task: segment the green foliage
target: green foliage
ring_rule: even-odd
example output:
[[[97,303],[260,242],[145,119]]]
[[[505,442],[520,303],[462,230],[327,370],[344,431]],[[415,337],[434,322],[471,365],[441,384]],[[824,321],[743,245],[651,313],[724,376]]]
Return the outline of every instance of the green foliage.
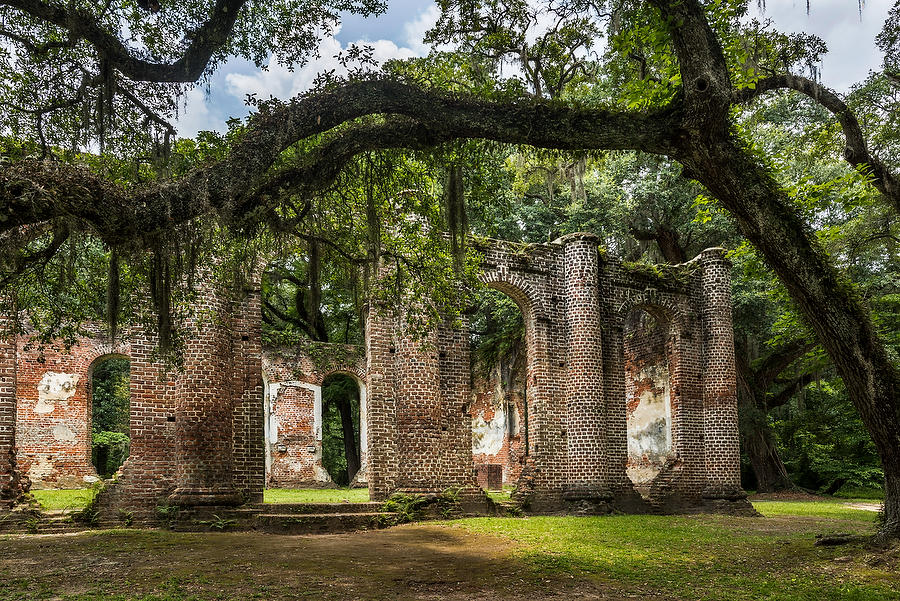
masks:
[[[237,523],[237,520],[223,517],[213,513],[211,520],[204,520],[199,522],[200,524],[208,526],[210,530],[219,531],[223,531],[233,526]]]
[[[156,514],[159,521],[162,525],[168,528],[173,528],[179,517],[181,510],[180,506],[166,502],[164,502],[157,505],[155,509]]]
[[[128,435],[130,428],[130,362],[123,358],[111,358],[98,363],[93,368],[91,379],[92,413],[92,462],[101,476],[106,477],[116,472],[128,456],[130,447],[130,439]]]
[[[339,403],[349,403],[353,420],[353,428],[355,439],[355,447],[359,453],[360,418],[359,387],[356,381],[352,377],[341,374],[337,374],[326,379],[322,387],[322,460],[323,466],[338,486],[346,486],[350,484],[347,469],[347,463],[341,414],[339,408]]]
[[[839,380],[824,381],[818,386],[811,386],[784,407],[770,412],[772,423],[778,439],[782,457],[796,484],[809,489],[836,492],[845,486],[855,488],[878,488],[883,484],[884,476],[877,453],[871,440]]]
[[[395,514],[393,518],[394,522],[398,524],[413,522],[422,518],[428,510],[436,511],[437,515],[443,518],[449,518],[459,511],[459,491],[455,489],[448,489],[437,495],[423,495],[396,493],[382,504],[381,511]]]
[[[129,510],[123,509],[119,509],[117,513],[119,519],[125,527],[132,527],[134,520],[134,512]]]

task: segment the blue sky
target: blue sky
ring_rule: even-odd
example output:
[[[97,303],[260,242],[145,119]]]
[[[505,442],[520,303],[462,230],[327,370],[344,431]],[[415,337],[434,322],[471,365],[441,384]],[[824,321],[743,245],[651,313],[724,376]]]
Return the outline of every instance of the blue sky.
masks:
[[[244,118],[249,112],[243,101],[247,93],[255,93],[260,97],[274,96],[287,99],[308,88],[317,72],[337,67],[333,55],[352,43],[363,41],[372,45],[379,60],[425,55],[428,49],[420,40],[439,15],[435,3],[412,0],[388,0],[388,11],[375,17],[365,18],[346,14],[336,37],[323,40],[320,46],[321,58],[293,72],[273,64],[266,72],[245,61],[233,60],[220,67],[206,87],[193,90],[186,94],[176,122],[180,136],[192,137],[200,130],[224,130],[228,117]],[[751,14],[772,18],[777,29],[786,32],[804,31],[817,34],[825,40],[829,50],[821,66],[822,82],[839,91],[847,91],[852,84],[864,79],[870,70],[878,69],[882,58],[874,43],[874,38],[880,30],[893,0],[868,0],[860,15],[857,0],[811,0],[808,15],[805,0],[767,0],[762,14],[753,2]]]

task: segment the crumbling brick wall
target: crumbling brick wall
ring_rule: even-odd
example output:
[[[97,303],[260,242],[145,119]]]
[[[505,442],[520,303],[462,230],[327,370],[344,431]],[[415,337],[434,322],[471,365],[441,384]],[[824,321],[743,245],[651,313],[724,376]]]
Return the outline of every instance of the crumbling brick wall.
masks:
[[[359,346],[308,342],[289,347],[266,347],[263,352],[263,367],[266,384],[265,415],[266,466],[265,470],[266,486],[270,488],[297,488],[330,486],[334,483],[322,463],[322,384],[327,377],[336,373],[346,374],[356,380],[360,387],[360,470],[352,485],[366,485],[366,419],[365,356]]]
[[[628,436],[628,451],[627,474],[638,490],[645,494],[649,494],[649,486],[664,468],[667,462],[675,458],[672,447],[671,380],[669,369],[669,324],[640,309],[635,309],[625,317],[624,342],[627,432]]]
[[[17,346],[17,407],[16,436],[20,469],[30,478],[33,488],[82,488],[99,480],[96,471],[91,463],[91,376],[94,365],[108,357],[126,357],[130,355],[130,345],[126,342],[110,343],[100,327],[87,325],[86,329],[91,335],[80,338],[70,347],[58,340],[45,345],[32,335],[19,336]]]
[[[471,404],[473,459],[475,466],[492,464],[501,466],[502,483],[506,485],[515,483],[521,475],[525,459],[525,437],[527,415],[525,411],[525,385],[527,358],[524,343],[507,355],[500,358],[496,364],[487,368],[479,367],[473,375],[473,399]]]
[[[660,269],[608,260],[597,248],[598,240],[588,234],[573,234],[550,244],[518,245],[490,240],[473,245],[482,255],[482,283],[508,294],[523,311],[526,335],[527,443],[519,497],[536,510],[571,506],[587,510],[678,510],[721,501],[745,503],[742,491],[734,485],[738,478],[733,356],[727,268],[722,252],[714,248],[686,265]],[[436,490],[449,485],[469,486],[475,460],[464,461],[457,452],[465,442],[447,433],[457,428],[456,397],[447,393],[466,389],[445,386],[444,369],[457,369],[448,346],[446,329],[439,327],[424,339],[404,336],[396,309],[372,305],[367,328],[370,404],[370,491],[377,499],[397,489]],[[629,456],[629,414],[634,439],[639,435],[636,419],[643,411],[639,400],[646,391],[658,403],[658,436],[649,453]],[[483,384],[478,386],[466,409],[476,422],[476,452],[496,413]],[[638,309],[666,324],[665,329],[626,349],[626,321]],[[646,500],[640,499],[628,468],[653,468],[638,479]]]
[[[481,282],[509,295],[523,311],[525,328],[527,436],[518,493],[532,509],[647,510],[628,475],[628,390],[639,380],[635,365],[647,351],[626,350],[626,319],[640,309],[669,324],[664,345],[669,381],[670,441],[658,474],[641,485],[651,508],[666,510],[745,503],[739,484],[734,362],[727,261],[720,250],[709,250],[690,263],[663,271],[607,260],[590,234],[575,234],[552,243],[526,246],[485,240],[473,245],[482,254]],[[24,404],[23,413],[43,402],[71,401],[88,433],[85,381],[90,362],[105,353],[131,354],[131,453],[116,484],[101,497],[104,508],[149,511],[162,500],[187,505],[261,500],[265,469],[264,398],[258,286],[236,291],[208,270],[197,277],[196,313],[185,322],[184,367],[176,373],[157,357],[153,335],[139,330],[129,333],[130,349],[93,347],[76,369],[57,373],[80,375],[52,391],[53,399],[37,397],[39,378],[26,369],[19,379],[36,394]],[[368,482],[372,498],[382,498],[396,491],[438,492],[452,486],[475,490],[472,433],[473,402],[467,321],[441,323],[424,337],[405,334],[402,307],[372,303],[366,324],[366,361],[328,368],[290,352],[266,358],[267,400],[296,408],[296,415],[283,414],[285,433],[292,419],[297,448],[315,456],[315,389],[330,371],[345,371],[364,381]],[[9,447],[11,385],[10,348],[0,349],[0,453]],[[88,447],[73,428],[84,461],[72,471],[83,479]],[[0,464],[0,482],[9,488],[9,461]],[[288,471],[271,470],[270,478],[288,482]],[[37,465],[26,444],[22,463]],[[665,385],[654,375],[649,386],[664,391]],[[298,484],[310,476],[304,468],[296,471]]]

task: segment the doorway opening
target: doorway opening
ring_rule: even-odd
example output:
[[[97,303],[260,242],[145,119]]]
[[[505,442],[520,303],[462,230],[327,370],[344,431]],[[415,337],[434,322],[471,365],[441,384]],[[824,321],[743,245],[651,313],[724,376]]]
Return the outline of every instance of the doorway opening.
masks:
[[[130,449],[130,362],[128,358],[116,355],[108,355],[98,358],[92,365],[90,371],[91,429],[91,461],[100,477],[109,478],[119,469],[128,457]]]

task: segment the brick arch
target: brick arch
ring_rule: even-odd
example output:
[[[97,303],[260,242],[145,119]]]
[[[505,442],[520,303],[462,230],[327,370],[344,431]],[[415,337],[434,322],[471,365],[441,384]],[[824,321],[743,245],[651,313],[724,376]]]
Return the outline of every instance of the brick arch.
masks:
[[[344,375],[352,378],[357,383],[359,398],[359,443],[360,469],[354,480],[357,484],[367,482],[366,472],[368,468],[368,463],[367,459],[368,451],[368,395],[366,383],[366,376],[367,368],[358,364],[348,369],[340,368],[327,371],[318,383],[321,389],[325,380],[334,375]],[[322,403],[321,392],[318,397],[318,403]],[[320,411],[324,411],[324,406],[320,406]]]
[[[684,309],[680,303],[666,295],[661,295],[645,290],[638,294],[629,294],[619,303],[616,312],[620,321],[636,309],[642,310],[666,324],[670,329],[670,334],[674,333],[675,329],[683,330],[688,323]]]
[[[357,363],[351,364],[335,366],[330,366],[325,370],[311,374],[310,383],[321,387],[326,379],[334,375],[345,375],[354,379],[358,385],[365,386],[366,367]]]
[[[518,274],[497,270],[490,270],[479,275],[479,279],[485,286],[499,291],[507,295],[517,304],[526,319],[532,322],[536,319],[546,319],[544,307],[534,301],[540,296],[533,284]]]

